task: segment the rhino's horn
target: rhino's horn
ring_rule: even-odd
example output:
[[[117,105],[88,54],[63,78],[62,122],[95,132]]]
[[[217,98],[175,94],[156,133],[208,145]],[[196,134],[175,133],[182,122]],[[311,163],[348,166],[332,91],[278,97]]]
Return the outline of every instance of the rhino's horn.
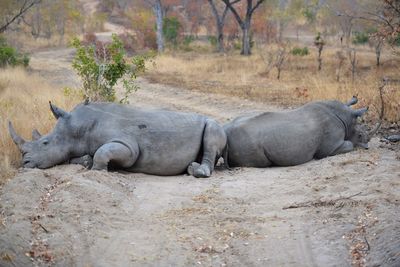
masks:
[[[61,117],[66,117],[68,116],[68,112],[65,111],[57,107],[50,102],[52,101],[49,101],[50,107],[51,110],[56,119],[59,119]]]
[[[16,145],[20,148],[26,142],[23,138],[18,135],[12,125],[11,121],[9,121],[8,124],[9,132],[11,136],[12,139]]]
[[[352,111],[353,116],[358,117],[362,116],[364,113],[368,111],[368,107],[366,107],[364,108],[356,109]]]
[[[41,138],[41,135],[37,129],[34,129],[32,132],[32,140],[35,141]]]
[[[353,96],[346,104],[347,106],[351,106],[356,104],[358,102],[358,98],[355,96]]]

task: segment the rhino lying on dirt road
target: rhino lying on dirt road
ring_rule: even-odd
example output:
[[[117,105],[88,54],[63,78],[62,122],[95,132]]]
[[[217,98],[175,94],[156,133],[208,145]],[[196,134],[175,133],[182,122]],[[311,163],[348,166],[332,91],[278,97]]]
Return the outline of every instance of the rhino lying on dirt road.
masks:
[[[228,166],[267,167],[272,165],[281,166],[291,166],[301,164],[316,158],[318,159],[337,154],[349,152],[356,146],[368,148],[367,144],[369,140],[366,131],[362,131],[360,125],[356,125],[357,119],[366,112],[368,108],[363,108],[356,110],[349,107],[357,102],[357,98],[353,97],[348,103],[344,104],[338,101],[326,101],[312,102],[294,110],[281,112],[267,112],[256,115],[239,117],[224,126],[228,139],[227,155],[223,159],[228,162]]]
[[[196,177],[209,177],[214,169],[215,161],[221,156],[226,145],[226,136],[224,130],[217,122],[202,115],[161,110],[143,110],[112,103],[87,103],[78,105],[69,113],[58,108],[50,103],[50,108],[57,120],[55,128],[50,134],[42,136],[36,131],[32,132],[33,141],[27,142],[16,134],[11,122],[9,122],[9,129],[12,139],[18,146],[23,156],[22,162],[24,167],[45,169],[66,162],[73,161],[77,158],[87,155],[93,158],[93,170],[107,170],[109,165],[129,171],[160,175],[177,175],[187,171]]]

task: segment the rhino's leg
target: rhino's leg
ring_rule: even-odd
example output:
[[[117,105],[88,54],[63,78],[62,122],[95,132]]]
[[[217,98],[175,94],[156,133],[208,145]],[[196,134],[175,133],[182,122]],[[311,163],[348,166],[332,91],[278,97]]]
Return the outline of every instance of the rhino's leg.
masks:
[[[126,168],[132,166],[135,162],[139,154],[139,150],[132,151],[129,147],[121,143],[117,142],[111,142],[103,145],[95,152],[93,160],[93,165],[92,170],[107,170],[108,165],[111,161],[121,167]]]
[[[93,158],[89,155],[83,155],[85,156],[75,158],[71,158],[69,161],[70,164],[78,164],[84,166],[86,168],[91,168],[93,164]]]
[[[352,142],[348,141],[344,140],[346,141],[343,141],[342,145],[337,148],[330,156],[336,155],[338,154],[347,153],[353,150],[354,148],[354,146]]]
[[[198,178],[204,178],[209,177],[214,169],[216,162],[217,157],[221,156],[223,152],[226,145],[227,139],[226,135],[222,127],[218,123],[213,120],[208,120],[205,127],[203,137],[203,155],[202,159],[201,164],[195,162],[191,163],[188,167],[188,173]]]

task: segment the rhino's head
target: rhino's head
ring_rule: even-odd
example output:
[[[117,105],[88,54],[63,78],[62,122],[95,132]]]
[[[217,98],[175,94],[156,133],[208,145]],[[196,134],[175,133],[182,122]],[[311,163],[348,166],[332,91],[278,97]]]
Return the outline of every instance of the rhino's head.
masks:
[[[69,144],[68,135],[65,133],[67,129],[66,121],[69,115],[70,114],[56,107],[50,103],[50,108],[56,118],[58,119],[57,124],[53,132],[42,137],[35,129],[32,133],[32,141],[26,141],[16,133],[10,121],[9,124],[9,131],[12,139],[22,153],[22,166],[28,168],[40,168],[42,169],[51,167],[64,162],[68,160],[71,147]]]
[[[356,125],[353,130],[353,132],[350,138],[350,140],[356,148],[357,146],[366,149],[368,149],[368,143],[370,139],[370,137],[366,127],[363,125]]]
[[[350,134],[348,137],[355,147],[361,147],[365,149],[368,149],[368,143],[370,139],[370,138],[369,134],[365,125],[358,124],[358,118],[364,115],[368,110],[367,106],[366,108],[355,109],[351,109],[351,114],[353,123],[350,127]],[[350,106],[356,103],[357,103],[357,98],[353,96],[353,98],[348,102],[347,106]]]

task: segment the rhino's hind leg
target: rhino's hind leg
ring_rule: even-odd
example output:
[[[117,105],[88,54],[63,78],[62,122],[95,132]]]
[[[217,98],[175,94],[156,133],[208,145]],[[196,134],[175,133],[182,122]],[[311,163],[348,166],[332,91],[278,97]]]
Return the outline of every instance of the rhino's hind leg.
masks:
[[[343,141],[342,145],[337,148],[330,156],[337,155],[337,154],[341,154],[350,152],[354,150],[354,146],[352,142],[348,141],[344,140],[346,141]]]
[[[203,154],[202,159],[200,164],[196,162],[192,162],[188,167],[188,173],[198,178],[204,178],[209,177],[214,169],[216,162],[217,157],[220,157],[222,154],[226,145],[227,139],[226,135],[223,129],[216,121],[212,120],[208,120],[205,127],[203,137]]]
[[[109,162],[112,162],[121,167],[126,168],[132,166],[135,162],[138,156],[138,150],[133,151],[127,146],[121,143],[117,142],[112,142],[102,145],[95,153],[93,159],[93,165],[92,170],[107,170]]]

